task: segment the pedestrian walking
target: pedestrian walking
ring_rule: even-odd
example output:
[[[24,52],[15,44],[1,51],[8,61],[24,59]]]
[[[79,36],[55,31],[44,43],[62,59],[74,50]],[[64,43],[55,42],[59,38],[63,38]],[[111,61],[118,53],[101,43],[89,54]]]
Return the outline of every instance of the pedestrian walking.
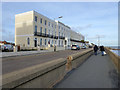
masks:
[[[105,52],[104,47],[105,46],[100,46],[100,50],[103,57],[104,55],[104,50]]]
[[[97,55],[98,47],[96,44],[94,47],[94,54]]]

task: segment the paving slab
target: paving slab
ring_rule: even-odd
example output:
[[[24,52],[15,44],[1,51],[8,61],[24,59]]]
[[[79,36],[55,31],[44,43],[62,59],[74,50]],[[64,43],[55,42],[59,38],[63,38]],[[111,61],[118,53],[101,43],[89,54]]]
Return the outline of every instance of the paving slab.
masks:
[[[56,88],[117,88],[118,86],[118,77],[117,72],[114,65],[112,61],[109,57],[108,55],[102,56],[101,55],[100,51],[99,54],[97,56],[93,55],[81,65],[76,69],[71,72],[70,75],[68,75],[59,83],[54,87]]]

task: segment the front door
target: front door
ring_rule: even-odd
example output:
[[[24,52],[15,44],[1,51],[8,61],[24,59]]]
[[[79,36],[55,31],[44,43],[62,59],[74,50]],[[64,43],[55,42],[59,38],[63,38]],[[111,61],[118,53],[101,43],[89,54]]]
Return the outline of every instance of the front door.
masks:
[[[37,47],[37,38],[35,38],[34,43],[34,47]]]
[[[65,40],[65,45],[67,45],[67,40]]]

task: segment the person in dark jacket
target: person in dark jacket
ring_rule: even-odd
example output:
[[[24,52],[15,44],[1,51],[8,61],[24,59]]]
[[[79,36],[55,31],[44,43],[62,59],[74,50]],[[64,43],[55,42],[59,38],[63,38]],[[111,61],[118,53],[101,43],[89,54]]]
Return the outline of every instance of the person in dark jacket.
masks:
[[[100,46],[100,50],[103,57],[104,55],[104,50],[105,52],[104,47],[105,46]]]
[[[96,44],[94,47],[94,54],[97,55],[98,47]]]

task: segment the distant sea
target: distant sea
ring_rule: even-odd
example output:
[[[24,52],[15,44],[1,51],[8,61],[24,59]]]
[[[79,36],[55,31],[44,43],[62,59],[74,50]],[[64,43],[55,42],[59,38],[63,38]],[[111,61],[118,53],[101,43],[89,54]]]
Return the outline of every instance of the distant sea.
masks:
[[[111,51],[120,56],[120,50],[111,50]],[[112,48],[115,49],[120,49],[120,46],[107,46]]]

